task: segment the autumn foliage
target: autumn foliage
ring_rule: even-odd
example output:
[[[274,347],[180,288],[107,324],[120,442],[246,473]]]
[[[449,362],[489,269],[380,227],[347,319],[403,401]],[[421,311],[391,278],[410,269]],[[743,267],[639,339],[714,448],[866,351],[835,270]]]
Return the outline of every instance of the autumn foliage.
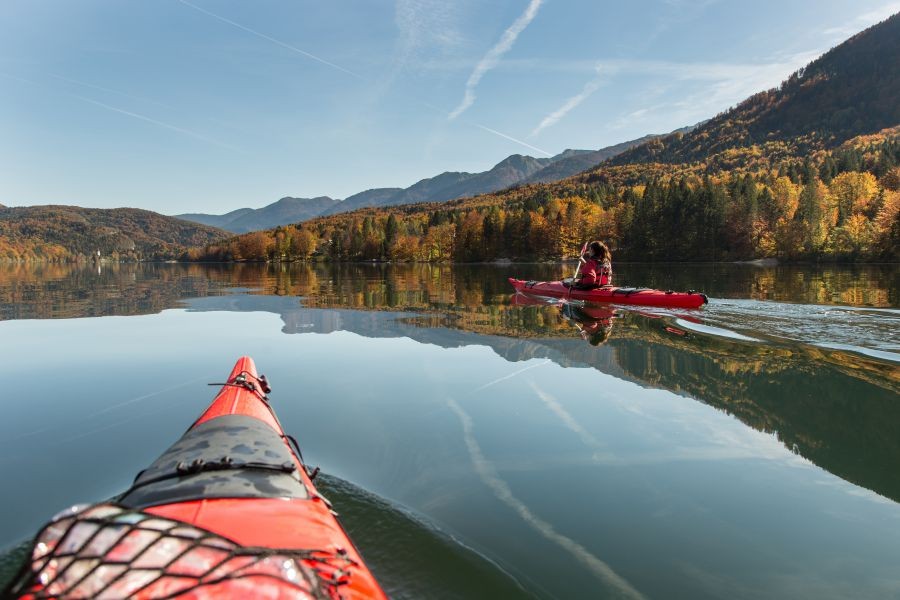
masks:
[[[531,185],[449,202],[365,209],[316,219],[292,226],[243,235],[190,251],[188,258],[196,260],[298,260],[315,256],[338,261],[376,260],[446,262],[477,262],[498,260],[554,260],[572,256],[586,239],[606,239],[617,257],[635,260],[735,260],[774,257],[785,259],[900,260],[900,127],[877,134],[855,138],[830,151],[819,151],[800,158],[789,151],[772,153],[759,146],[727,150],[730,168],[722,169],[717,155],[709,163],[605,165],[556,183]]]
[[[0,261],[77,262],[99,257],[116,261],[128,261],[148,259],[175,259],[183,254],[185,247],[205,244],[226,237],[225,231],[165,216],[150,211],[130,208],[110,209],[94,209],[71,206],[50,205],[25,207],[0,207]]]

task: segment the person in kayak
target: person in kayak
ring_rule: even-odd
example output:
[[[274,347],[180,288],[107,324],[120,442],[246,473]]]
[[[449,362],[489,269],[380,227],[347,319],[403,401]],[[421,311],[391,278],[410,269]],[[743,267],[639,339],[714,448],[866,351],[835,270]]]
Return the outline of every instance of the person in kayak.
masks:
[[[589,244],[587,252],[581,258],[583,261],[576,284],[576,288],[581,289],[592,289],[598,287],[612,284],[612,276],[611,253],[607,246],[602,242],[598,241],[594,241]]]

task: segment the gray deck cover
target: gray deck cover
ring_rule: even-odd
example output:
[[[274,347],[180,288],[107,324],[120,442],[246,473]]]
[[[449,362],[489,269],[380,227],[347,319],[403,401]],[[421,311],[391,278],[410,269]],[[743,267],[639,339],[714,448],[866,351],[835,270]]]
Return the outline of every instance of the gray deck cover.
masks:
[[[297,471],[287,472],[281,470],[281,466],[293,464],[293,458],[281,437],[265,423],[251,416],[229,415],[211,419],[190,430],[149,467],[138,475],[132,487],[119,501],[126,507],[145,508],[154,505],[207,498],[267,498],[276,497],[309,498],[308,492],[300,480]],[[226,470],[204,470],[179,476],[177,466],[180,462],[187,465],[199,459],[205,464],[221,463],[225,456],[233,462]]]

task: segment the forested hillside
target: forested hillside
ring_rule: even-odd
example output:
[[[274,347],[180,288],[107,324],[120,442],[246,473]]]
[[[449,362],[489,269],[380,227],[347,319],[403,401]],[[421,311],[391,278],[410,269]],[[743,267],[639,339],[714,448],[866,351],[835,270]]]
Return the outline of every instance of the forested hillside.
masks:
[[[95,256],[99,250],[101,257],[117,260],[134,260],[150,258],[175,258],[182,254],[186,247],[208,244],[228,237],[227,232],[207,226],[191,223],[145,210],[127,208],[113,209],[92,209],[56,205],[24,207],[0,208],[0,260],[73,260]]]
[[[875,135],[856,137],[830,152],[772,163],[750,148],[739,166],[710,175],[700,166],[651,164],[604,167],[555,184],[537,184],[442,204],[426,204],[356,211],[263,232],[255,232],[191,251],[187,258],[213,260],[301,260],[316,254],[335,260],[468,261],[554,259],[573,255],[586,239],[600,238],[610,243],[616,257],[637,260],[727,260],[775,257],[786,259],[900,260],[900,126]]]
[[[509,156],[486,171],[477,173],[461,172],[445,172],[419,181],[406,188],[375,188],[354,194],[340,201],[326,196],[314,198],[285,198],[259,209],[241,208],[222,215],[190,213],[174,215],[179,218],[221,228],[236,233],[241,233],[301,222],[320,216],[327,216],[370,207],[382,207],[425,202],[439,202],[498,191],[517,184],[557,181],[598,165],[605,160],[646,141],[660,136],[649,135],[596,150],[566,150],[551,158],[538,158],[517,154]]]
[[[678,133],[658,138],[615,156],[610,162],[618,165],[640,162],[686,163],[696,161],[710,162],[709,158],[733,148],[755,146],[769,152],[802,154],[836,146],[851,137],[880,130],[900,124],[900,12],[883,22],[856,35],[823,55],[789,77],[780,87],[755,94],[734,108],[719,115],[685,134]],[[717,165],[715,159],[709,164],[713,168],[726,165]]]
[[[900,15],[896,15],[846,41],[788,78],[779,88],[754,95],[737,107],[691,129],[648,141],[590,170],[554,183],[521,185],[508,190],[445,203],[365,210],[316,219],[301,225],[260,232],[192,250],[188,257],[221,260],[289,260],[319,255],[335,260],[385,260],[467,261],[555,259],[573,255],[587,239],[606,239],[617,257],[638,260],[737,260],[761,258],[845,260],[900,260]]]

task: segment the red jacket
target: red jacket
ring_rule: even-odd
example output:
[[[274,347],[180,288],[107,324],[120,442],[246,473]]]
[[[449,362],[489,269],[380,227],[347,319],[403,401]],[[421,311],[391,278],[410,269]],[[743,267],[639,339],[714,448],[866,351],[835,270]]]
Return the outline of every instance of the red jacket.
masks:
[[[610,261],[601,262],[592,257],[585,257],[586,262],[581,267],[579,285],[586,287],[591,286],[611,285],[612,281],[612,269]]]

